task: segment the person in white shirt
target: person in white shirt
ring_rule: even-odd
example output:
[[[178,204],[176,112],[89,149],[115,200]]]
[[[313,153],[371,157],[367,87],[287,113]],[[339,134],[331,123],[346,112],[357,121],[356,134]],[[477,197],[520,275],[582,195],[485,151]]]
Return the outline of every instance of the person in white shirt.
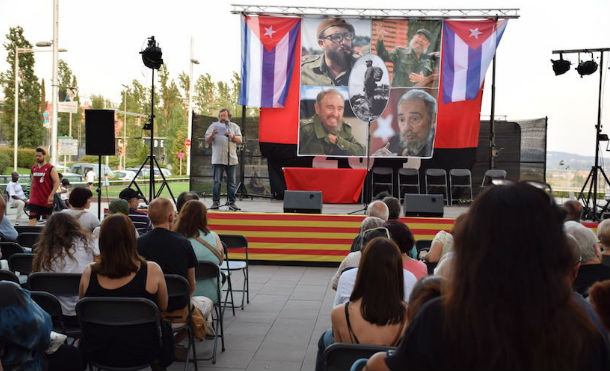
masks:
[[[86,174],[86,181],[90,189],[92,188],[93,184],[95,181],[95,171],[94,173],[93,169],[89,169]]]
[[[11,172],[11,182],[8,183],[6,190],[9,196],[9,208],[17,208],[17,215],[16,222],[25,221],[25,215],[23,210],[25,205],[27,201],[25,194],[22,187],[18,182],[19,178],[19,174],[16,172]]]
[[[92,192],[88,188],[80,187],[76,187],[71,192],[68,200],[70,205],[69,209],[62,210],[62,213],[67,213],[75,217],[80,222],[81,226],[91,232],[101,224],[97,216],[86,210],[89,209],[92,196]]]

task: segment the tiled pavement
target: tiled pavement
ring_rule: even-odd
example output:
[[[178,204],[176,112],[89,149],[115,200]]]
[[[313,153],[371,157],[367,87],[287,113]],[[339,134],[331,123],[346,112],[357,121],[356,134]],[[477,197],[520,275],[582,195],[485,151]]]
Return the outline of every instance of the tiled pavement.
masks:
[[[225,324],[225,352],[220,352],[220,342],[218,351],[216,364],[212,365],[211,361],[198,361],[198,370],[249,370],[282,370],[291,371],[305,370],[310,371],[314,369],[318,339],[325,329],[330,328],[330,313],[335,293],[330,287],[330,279],[337,268],[250,265],[250,304],[246,304],[244,310],[237,309],[234,317],[228,308],[224,314]],[[198,357],[208,357],[212,348],[212,341],[207,340],[202,342],[196,340]],[[241,272],[232,274],[233,287],[241,287]],[[174,362],[167,370],[184,370],[184,362]],[[189,364],[189,370],[193,370],[195,365]],[[240,300],[238,293],[235,301]]]

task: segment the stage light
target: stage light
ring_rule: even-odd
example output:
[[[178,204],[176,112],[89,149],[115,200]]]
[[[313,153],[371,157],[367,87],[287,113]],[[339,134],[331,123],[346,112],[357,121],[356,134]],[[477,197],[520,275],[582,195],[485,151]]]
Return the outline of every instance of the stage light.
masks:
[[[592,74],[597,71],[598,65],[594,60],[590,60],[588,61],[584,61],[579,63],[579,64],[576,68],[577,72],[579,73],[581,77],[585,75],[589,75]]]
[[[570,61],[564,60],[562,55],[560,55],[560,60],[551,60],[551,61],[553,65],[552,67],[554,72],[556,76],[561,75],[565,73],[570,69],[571,63]]]
[[[162,50],[157,44],[153,35],[148,40],[148,44],[147,48],[140,52],[144,64],[147,67],[158,70],[163,63],[162,54]]]

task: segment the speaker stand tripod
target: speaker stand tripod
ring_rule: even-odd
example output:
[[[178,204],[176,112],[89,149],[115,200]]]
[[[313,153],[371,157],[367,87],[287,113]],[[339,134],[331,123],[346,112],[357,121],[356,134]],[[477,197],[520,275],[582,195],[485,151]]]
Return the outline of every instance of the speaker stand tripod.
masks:
[[[137,190],[142,196],[144,200],[147,204],[155,198],[159,197],[166,187],[172,199],[175,204],[175,198],[173,193],[165,177],[157,160],[155,155],[147,155],[146,159],[143,162],[140,166],[134,177],[128,186],[129,189],[134,185]],[[136,180],[139,175],[148,163],[152,165],[149,169],[149,178],[150,196],[151,194],[153,199],[147,200],[143,192],[138,184]],[[156,169],[161,176],[162,180],[160,188],[155,193],[155,184],[153,175]]]

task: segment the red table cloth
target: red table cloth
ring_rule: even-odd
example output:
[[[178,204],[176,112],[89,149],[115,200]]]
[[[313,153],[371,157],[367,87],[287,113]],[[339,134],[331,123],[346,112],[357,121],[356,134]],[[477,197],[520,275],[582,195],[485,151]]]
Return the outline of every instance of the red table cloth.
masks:
[[[287,167],[283,168],[286,184],[288,190],[313,191],[322,191],[323,203],[357,203],[359,199],[364,181],[368,171],[364,169],[334,168],[299,168]]]

